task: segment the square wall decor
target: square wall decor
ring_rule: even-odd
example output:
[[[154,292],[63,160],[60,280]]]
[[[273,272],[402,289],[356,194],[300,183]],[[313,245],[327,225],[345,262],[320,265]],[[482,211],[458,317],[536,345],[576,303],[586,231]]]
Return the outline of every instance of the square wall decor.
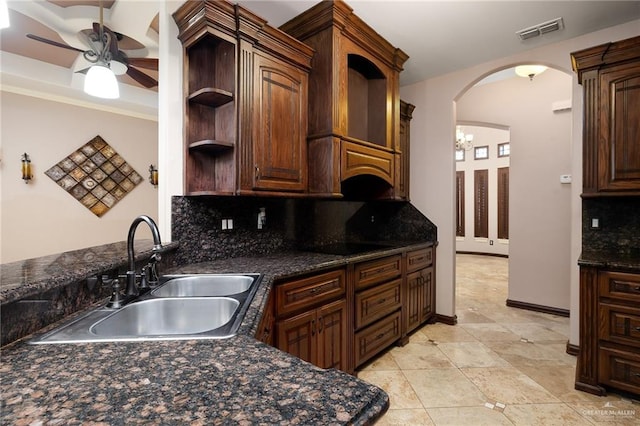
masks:
[[[143,179],[112,147],[98,135],[77,150],[69,155],[44,173],[54,181],[74,198],[97,216],[101,217],[140,183]]]

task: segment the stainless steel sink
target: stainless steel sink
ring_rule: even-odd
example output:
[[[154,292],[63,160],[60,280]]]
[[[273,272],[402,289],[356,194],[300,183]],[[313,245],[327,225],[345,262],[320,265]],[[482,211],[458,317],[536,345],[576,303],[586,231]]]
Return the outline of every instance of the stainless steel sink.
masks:
[[[230,321],[240,304],[238,300],[230,298],[218,298],[174,298],[150,299],[127,305],[94,324],[90,327],[89,332],[98,336],[117,337],[126,337],[133,336],[140,337],[149,336],[188,335],[207,332],[222,327]]]
[[[168,276],[169,280],[162,284],[151,292],[152,295],[158,297],[196,297],[219,296],[230,296],[248,291],[257,280],[258,276],[252,275],[209,274],[201,274],[203,275],[180,276]]]
[[[30,344],[167,340],[206,339],[229,338],[236,334],[257,289],[261,276],[257,274],[219,275],[207,274],[181,275],[163,277],[163,284],[135,301],[119,309],[114,309],[103,307],[92,310],[76,319],[65,323],[56,329],[30,340]]]

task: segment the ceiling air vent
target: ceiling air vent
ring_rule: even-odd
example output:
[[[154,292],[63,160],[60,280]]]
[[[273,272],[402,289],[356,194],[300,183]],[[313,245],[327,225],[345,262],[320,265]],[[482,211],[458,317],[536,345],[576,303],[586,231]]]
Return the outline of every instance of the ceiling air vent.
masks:
[[[541,23],[534,26],[523,29],[515,32],[520,38],[521,40],[525,40],[539,36],[544,34],[562,29],[564,27],[563,23],[563,19],[560,17],[552,20]]]

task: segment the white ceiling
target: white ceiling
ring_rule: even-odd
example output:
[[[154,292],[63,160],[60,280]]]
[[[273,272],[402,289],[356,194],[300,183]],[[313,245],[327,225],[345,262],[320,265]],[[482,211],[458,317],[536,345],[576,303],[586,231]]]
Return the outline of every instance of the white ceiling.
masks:
[[[395,46],[401,48],[410,56],[401,75],[401,86],[570,38],[640,18],[640,1],[463,1],[455,0],[441,1],[419,0],[347,0],[355,13]],[[9,8],[45,25],[60,36],[60,41],[85,49],[77,35],[78,29],[89,28],[97,20],[98,10],[93,0],[72,1],[56,0],[50,2],[42,0],[8,0]],[[159,9],[159,0],[115,0],[109,9],[105,10],[105,22],[112,30],[124,33],[143,43],[147,48],[135,52],[136,56],[157,57],[157,35],[149,28],[153,28],[152,21]],[[238,0],[240,4],[266,19],[274,26],[278,26],[315,4],[318,0]],[[564,29],[522,42],[516,31],[559,17],[564,19]],[[46,49],[59,55],[70,52],[29,40],[32,48]],[[14,51],[11,55],[3,55],[3,61],[20,62],[21,55],[30,56],[27,52]],[[39,60],[24,60],[29,67],[38,66]],[[68,69],[70,74],[81,66],[75,63]],[[138,87],[132,92],[149,91]],[[68,80],[73,81],[82,78],[74,76]],[[10,31],[20,31],[14,27]]]
[[[640,1],[477,1],[446,0],[442,1],[420,0],[347,0],[355,13],[391,43],[404,51],[410,56],[401,75],[401,86],[439,75],[570,38],[640,18]],[[274,26],[278,26],[318,2],[305,0],[277,1],[239,0],[238,2],[266,19]],[[522,42],[515,32],[559,17],[563,18],[565,29]]]

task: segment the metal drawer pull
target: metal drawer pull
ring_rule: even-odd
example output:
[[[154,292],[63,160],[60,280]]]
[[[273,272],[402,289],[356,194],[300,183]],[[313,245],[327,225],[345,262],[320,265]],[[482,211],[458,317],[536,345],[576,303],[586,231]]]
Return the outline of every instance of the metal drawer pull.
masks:
[[[376,336],[376,340],[378,340],[384,337],[385,335],[386,334],[382,333]]]

